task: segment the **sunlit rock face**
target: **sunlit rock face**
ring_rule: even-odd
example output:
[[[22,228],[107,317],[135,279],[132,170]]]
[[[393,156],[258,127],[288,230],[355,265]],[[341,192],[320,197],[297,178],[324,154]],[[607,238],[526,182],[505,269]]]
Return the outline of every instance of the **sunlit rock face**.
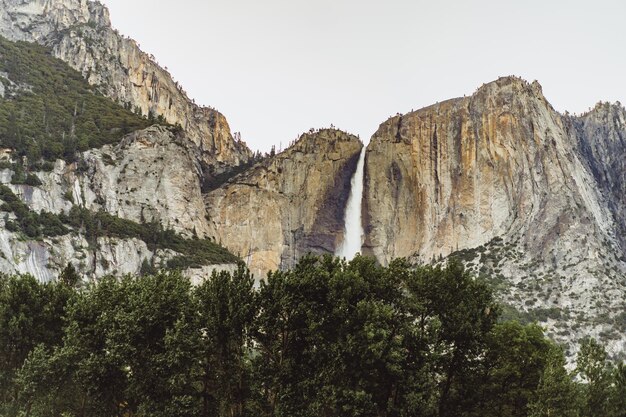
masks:
[[[470,97],[454,99],[387,120],[374,135],[367,150],[365,173],[365,196],[364,207],[366,231],[364,250],[385,264],[395,257],[408,257],[421,263],[441,259],[460,250],[477,273],[489,273],[500,281],[501,298],[524,311],[563,309],[563,318],[544,320],[556,337],[571,342],[578,336],[608,332],[613,350],[624,352],[625,335],[609,317],[616,317],[624,310],[626,265],[623,261],[624,191],[624,124],[623,109],[598,111],[573,121],[557,113],[546,100],[538,83],[530,84],[518,78],[507,77],[482,86]],[[580,322],[579,314],[587,317],[575,332],[566,330],[574,321]]]
[[[234,178],[222,187],[209,193],[205,200],[211,231],[223,245],[243,258],[258,278],[270,271],[293,266],[300,257],[308,252],[333,254],[343,238],[343,224],[345,208],[350,190],[350,180],[355,170],[362,144],[356,137],[337,130],[322,130],[317,132],[305,134],[290,148]]]
[[[188,97],[180,85],[174,81],[168,71],[160,66],[154,58],[143,52],[134,40],[122,36],[111,27],[108,10],[102,4],[83,0],[0,0],[0,35],[12,40],[23,40],[40,43],[52,48],[53,54],[83,74],[90,83],[97,86],[101,92],[122,104],[145,115],[160,116],[173,125],[179,124],[187,133],[189,144],[199,156],[201,162],[216,173],[249,160],[251,152],[243,142],[234,139],[224,116],[216,110],[197,106]]]
[[[575,231],[588,222],[607,236],[613,235],[613,218],[601,201],[601,196],[593,185],[593,176],[585,169],[577,154],[576,143],[571,140],[559,115],[547,103],[538,84],[531,85],[519,79],[505,78],[481,87],[472,97],[447,101],[385,122],[374,136],[368,149],[366,166],[368,214],[371,220],[368,236],[368,249],[385,262],[393,257],[418,255],[426,259],[486,243],[496,236],[517,235],[536,226],[536,234],[526,242],[540,252],[554,240],[555,227]]]

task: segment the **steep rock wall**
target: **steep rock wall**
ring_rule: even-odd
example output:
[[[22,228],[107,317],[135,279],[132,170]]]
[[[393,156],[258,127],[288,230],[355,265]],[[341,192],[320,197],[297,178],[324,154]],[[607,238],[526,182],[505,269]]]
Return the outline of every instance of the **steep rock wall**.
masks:
[[[606,103],[599,103],[593,110],[579,117],[570,117],[566,120],[570,123],[571,134],[576,137],[580,155],[587,163],[617,223],[617,236],[620,241],[625,258],[626,256],[626,109],[619,103],[612,104]]]
[[[578,140],[567,119],[555,112],[543,95],[539,83],[530,84],[518,78],[506,77],[483,86],[471,97],[450,100],[405,115],[393,117],[381,125],[371,141],[366,154],[364,212],[366,235],[363,251],[386,263],[395,257],[409,257],[418,262],[428,262],[459,254],[473,271],[492,280],[502,300],[532,317],[539,317],[555,339],[574,345],[577,339],[586,335],[602,336],[614,352],[626,352],[626,338],[619,318],[625,307],[626,269],[619,235],[621,216],[608,200],[621,201],[619,179],[624,171],[601,168],[623,163],[616,149],[610,157],[606,139],[595,138],[587,159],[580,151]],[[604,121],[594,122],[599,116],[589,116],[577,125],[580,131],[606,125]],[[608,128],[616,148],[621,146],[619,130]],[[606,173],[594,176],[590,168],[599,160],[604,161],[596,171]],[[598,184],[603,177],[606,187]],[[614,195],[603,190],[615,190]]]
[[[486,243],[497,236],[518,235],[535,227],[537,232],[523,241],[541,254],[563,227],[586,232],[592,231],[615,240],[614,220],[594,185],[595,181],[579,158],[576,147],[566,131],[561,118],[546,101],[538,84],[529,84],[522,80],[509,77],[483,86],[472,97],[451,100],[402,116],[397,116],[383,123],[368,147],[366,162],[366,211],[368,219],[366,250],[386,262],[395,257],[416,255],[425,260]]]
[[[9,169],[0,170],[0,183],[6,185],[31,209],[37,212],[68,213],[74,204],[95,211],[102,210],[119,217],[142,223],[154,221],[187,237],[210,237],[211,230],[208,225],[200,188],[201,169],[193,154],[185,145],[185,133],[172,128],[156,126],[127,135],[118,145],[109,145],[82,153],[77,162],[70,164],[58,159],[51,172],[35,172],[42,185],[36,186],[10,184],[14,173]],[[144,260],[155,266],[162,265],[176,254],[169,250],[150,250],[143,241],[135,239],[100,238],[95,244],[76,231],[64,236],[30,241],[19,234],[6,231],[4,220],[5,213],[0,220],[0,271],[7,272],[29,273],[43,281],[56,278],[69,261],[88,277],[94,279],[110,273],[139,273]],[[186,271],[197,282],[216,268],[227,269],[232,266],[209,266]]]
[[[257,277],[265,275],[268,271],[293,266],[299,257],[308,252],[321,253],[333,253],[343,238],[343,226],[345,207],[349,194],[350,180],[355,169],[362,144],[356,137],[337,130],[324,130],[314,133],[304,134],[292,147],[246,172],[234,178],[222,187],[209,193],[205,200],[212,234],[227,248],[244,259]]]

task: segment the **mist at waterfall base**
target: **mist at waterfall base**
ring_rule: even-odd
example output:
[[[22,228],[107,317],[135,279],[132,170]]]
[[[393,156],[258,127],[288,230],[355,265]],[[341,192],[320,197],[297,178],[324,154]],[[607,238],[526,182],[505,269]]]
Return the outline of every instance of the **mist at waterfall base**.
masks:
[[[361,251],[362,243],[364,232],[362,225],[362,208],[365,146],[364,146],[360,154],[356,170],[351,180],[351,187],[345,213],[344,226],[344,239],[342,243],[336,250],[336,255],[349,260],[353,259],[356,254]]]

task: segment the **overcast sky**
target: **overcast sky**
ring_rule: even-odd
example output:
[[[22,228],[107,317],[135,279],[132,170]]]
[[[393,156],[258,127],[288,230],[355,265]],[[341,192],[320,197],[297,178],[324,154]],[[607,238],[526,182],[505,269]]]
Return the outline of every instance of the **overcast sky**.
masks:
[[[530,81],[537,79],[542,84],[544,93],[558,111],[583,112],[600,100],[626,102],[626,2],[622,0],[427,0],[115,0],[102,0],[110,9],[113,24],[120,32],[137,40],[145,51],[154,54],[161,65],[166,66],[197,103],[215,107],[226,115],[233,132],[238,131],[251,148],[267,151],[273,144],[284,147],[301,133],[311,128],[335,126],[358,135],[366,142],[388,116],[473,92],[482,84],[505,75],[518,75]]]

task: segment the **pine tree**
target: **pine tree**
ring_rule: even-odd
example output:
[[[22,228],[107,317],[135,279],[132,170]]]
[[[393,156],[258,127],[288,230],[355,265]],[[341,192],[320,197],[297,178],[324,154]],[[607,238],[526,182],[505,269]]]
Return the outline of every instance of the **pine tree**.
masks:
[[[614,384],[611,403],[611,407],[616,411],[615,416],[618,417],[626,417],[626,362],[622,362],[615,368],[614,373]]]
[[[535,395],[535,399],[529,406],[529,417],[578,417],[577,392],[576,386],[571,377],[565,369],[565,359],[561,348],[554,347],[550,353]]]
[[[59,281],[71,288],[74,288],[80,283],[81,279],[73,265],[69,261],[67,265],[62,272],[59,277]]]
[[[607,360],[607,355],[604,346],[600,345],[595,339],[590,338],[582,340],[577,360],[577,366],[576,370],[582,381],[586,383],[583,388],[583,398],[582,415],[586,417],[605,417],[609,415],[610,406],[611,370]]]

